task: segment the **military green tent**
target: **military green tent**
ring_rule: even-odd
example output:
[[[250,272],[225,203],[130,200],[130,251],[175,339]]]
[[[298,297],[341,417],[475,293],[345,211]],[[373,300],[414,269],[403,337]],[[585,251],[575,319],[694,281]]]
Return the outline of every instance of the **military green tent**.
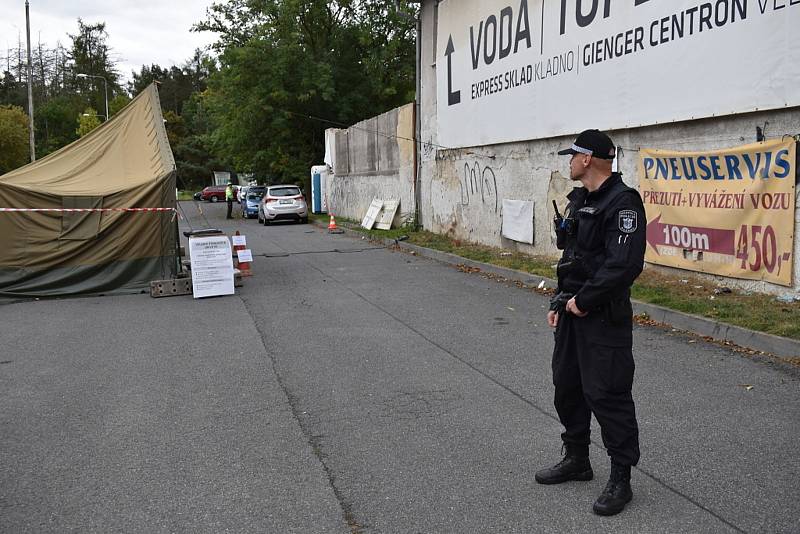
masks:
[[[176,272],[175,165],[165,130],[157,89],[154,83],[137,96],[119,113],[86,136],[42,159],[0,176],[0,207],[24,211],[0,210],[0,297],[45,297],[74,295],[135,293],[147,288],[151,280],[171,278]],[[157,211],[147,211],[142,208],[163,208]]]

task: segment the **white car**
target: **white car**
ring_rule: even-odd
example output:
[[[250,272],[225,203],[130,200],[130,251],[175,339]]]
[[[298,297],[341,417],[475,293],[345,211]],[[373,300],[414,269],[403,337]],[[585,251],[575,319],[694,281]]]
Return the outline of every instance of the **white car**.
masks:
[[[266,191],[260,203],[258,213],[258,221],[265,225],[277,220],[292,220],[304,223],[308,223],[308,208],[304,197],[299,187],[295,185],[277,185],[267,187]]]

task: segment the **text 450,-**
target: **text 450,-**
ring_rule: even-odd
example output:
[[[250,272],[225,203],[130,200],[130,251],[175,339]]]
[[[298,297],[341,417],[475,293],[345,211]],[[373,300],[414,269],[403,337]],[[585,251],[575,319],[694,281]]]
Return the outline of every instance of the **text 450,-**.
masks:
[[[782,264],[790,259],[792,253],[786,252],[779,254],[777,250],[777,240],[773,227],[769,225],[765,226],[757,225],[742,225],[740,229],[736,249],[736,258],[741,260],[740,268],[744,270],[758,271],[763,268],[770,273],[780,274]]]

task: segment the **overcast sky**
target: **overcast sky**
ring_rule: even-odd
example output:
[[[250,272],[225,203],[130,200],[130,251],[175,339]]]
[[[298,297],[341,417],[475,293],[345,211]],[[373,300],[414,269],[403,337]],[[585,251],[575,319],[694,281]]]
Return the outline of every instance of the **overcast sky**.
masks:
[[[213,34],[206,32],[198,33],[189,31],[193,24],[205,18],[205,11],[211,0],[29,0],[31,21],[31,44],[34,48],[40,37],[43,45],[53,48],[59,40],[67,49],[71,44],[68,34],[77,34],[77,19],[81,18],[85,24],[106,23],[106,30],[109,36],[107,42],[112,50],[112,58],[118,62],[118,69],[125,81],[130,79],[132,70],[139,71],[142,65],[158,64],[165,67],[182,64],[191,57],[195,48],[203,48],[215,41]],[[18,37],[25,43],[25,0],[0,0],[0,56],[5,57],[7,48],[16,48]]]

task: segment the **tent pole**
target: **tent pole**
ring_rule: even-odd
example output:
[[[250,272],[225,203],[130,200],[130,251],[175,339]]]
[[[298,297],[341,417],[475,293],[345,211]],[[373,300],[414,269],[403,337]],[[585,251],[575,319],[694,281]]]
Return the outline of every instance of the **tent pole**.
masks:
[[[177,273],[180,274],[182,273],[182,259],[181,254],[180,235],[178,219],[176,216],[175,221],[175,233],[176,247],[177,269]]]

